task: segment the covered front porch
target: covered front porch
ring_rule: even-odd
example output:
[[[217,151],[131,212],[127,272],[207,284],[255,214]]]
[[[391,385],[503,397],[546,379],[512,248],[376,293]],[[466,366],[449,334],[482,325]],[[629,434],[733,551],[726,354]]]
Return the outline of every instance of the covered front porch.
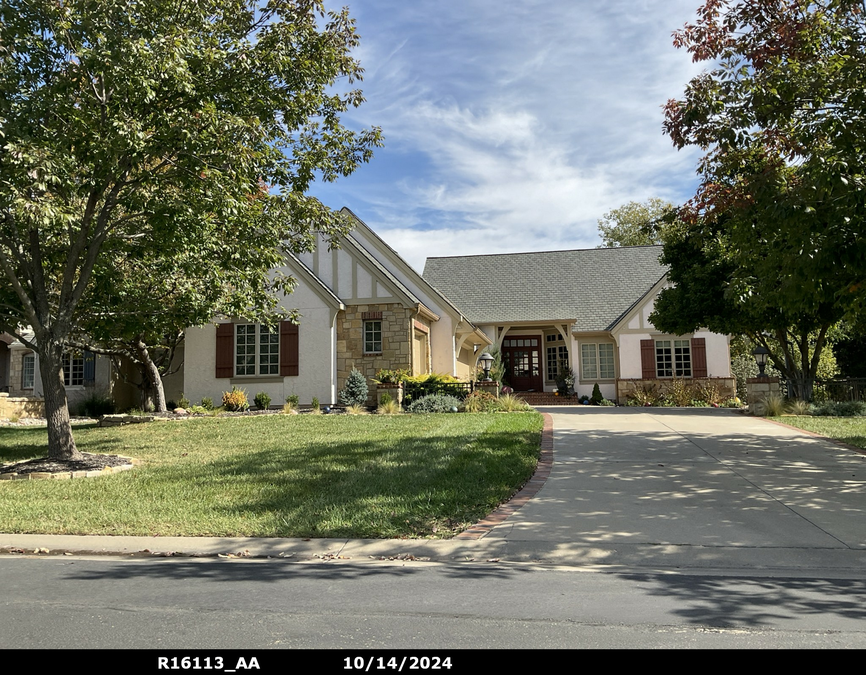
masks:
[[[557,381],[569,374],[572,369],[577,370],[573,365],[576,344],[571,331],[573,319],[540,323],[518,323],[483,326],[482,330],[491,338],[493,345],[500,351],[505,372],[505,382],[516,392],[531,394],[554,393],[558,388]]]

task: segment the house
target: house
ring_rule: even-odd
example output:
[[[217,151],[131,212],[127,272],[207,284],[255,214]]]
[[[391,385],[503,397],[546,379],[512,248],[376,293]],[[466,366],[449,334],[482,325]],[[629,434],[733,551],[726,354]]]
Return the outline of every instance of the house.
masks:
[[[665,381],[673,377],[714,378],[731,389],[728,337],[703,331],[687,336],[663,335],[647,320],[657,294],[666,283],[666,270],[659,262],[660,247],[649,247],[429,258],[422,277],[351,211],[343,209],[354,220],[354,229],[332,248],[322,239],[314,252],[290,257],[280,271],[298,280],[295,292],[279,300],[283,309],[299,311],[300,321],[271,328],[231,316],[204,327],[187,329],[182,390],[194,404],[206,396],[216,401],[234,386],[245,389],[250,396],[263,391],[276,403],[293,394],[302,402],[335,403],[353,366],[372,379],[379,369],[404,369],[416,374],[439,372],[465,379],[474,374],[479,355],[490,346],[500,347],[507,366],[509,384],[519,391],[556,391],[556,378],[570,366],[576,371],[578,394],[591,394],[595,382],[607,398],[624,400],[630,388],[647,381]]]
[[[44,416],[42,385],[38,355],[15,337],[7,333],[0,333],[0,398],[0,417],[21,416]],[[109,393],[112,385],[110,362],[106,359],[99,359],[91,352],[70,351],[64,358],[63,373],[69,407],[74,414],[85,398],[98,388],[100,392]]]
[[[474,371],[478,355],[492,341],[455,306],[425,280],[347,208],[343,210],[354,219],[355,228],[332,248],[321,237],[315,252],[290,257],[279,271],[297,280],[295,292],[279,300],[284,311],[299,310],[299,324],[284,322],[274,329],[247,321],[242,317],[224,318],[211,325],[186,330],[183,392],[194,403],[207,396],[215,401],[234,386],[245,389],[250,397],[259,392],[266,392],[274,402],[282,402],[289,395],[297,395],[302,405],[316,398],[322,403],[335,403],[353,366],[372,379],[379,369],[404,369],[416,374],[435,372],[466,378]]]
[[[130,362],[124,360],[122,365],[123,373],[119,372],[110,358],[97,355],[90,351],[71,349],[63,356],[63,376],[69,410],[74,415],[82,414],[84,401],[93,395],[110,396],[119,410],[140,406],[140,391],[131,382],[136,381],[138,375]],[[8,333],[0,333],[0,417],[21,416],[44,416],[43,389],[38,355],[24,343]],[[180,380],[175,374],[164,378],[164,387],[167,398],[177,398],[180,394]],[[23,336],[32,338],[32,331]]]
[[[666,268],[659,261],[661,246],[631,247],[427,258],[423,277],[461,308],[501,351],[509,384],[517,391],[556,392],[556,378],[571,367],[576,375],[575,389],[579,395],[590,395],[596,382],[605,398],[623,401],[634,387],[650,383],[663,386],[673,378],[712,378],[723,393],[733,396],[728,337],[702,330],[686,336],[662,334],[649,320],[657,294],[667,285]]]

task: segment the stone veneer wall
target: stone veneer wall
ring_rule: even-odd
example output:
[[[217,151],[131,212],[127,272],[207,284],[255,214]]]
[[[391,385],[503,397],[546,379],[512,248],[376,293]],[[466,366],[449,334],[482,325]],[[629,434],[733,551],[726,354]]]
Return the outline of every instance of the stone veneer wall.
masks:
[[[366,305],[348,306],[345,311],[341,311],[337,318],[337,384],[338,392],[342,389],[351,370],[355,367],[367,377],[369,390],[368,403],[374,405],[376,389],[372,379],[379,369],[412,369],[412,349],[414,309],[404,307],[400,304],[372,304]],[[364,313],[381,312],[382,332],[382,352],[378,354],[364,354]]]
[[[22,418],[31,417],[40,418],[45,417],[45,409],[43,399],[38,397],[24,396],[11,396],[5,392],[0,394],[0,418],[4,418],[8,419],[14,417]]]

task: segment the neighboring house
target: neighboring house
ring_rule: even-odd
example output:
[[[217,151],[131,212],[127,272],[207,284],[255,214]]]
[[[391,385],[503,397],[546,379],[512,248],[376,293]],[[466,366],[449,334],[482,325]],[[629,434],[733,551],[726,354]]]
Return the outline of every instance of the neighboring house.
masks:
[[[11,335],[3,332],[0,336],[0,392],[6,393],[11,397],[34,397],[41,398],[43,394],[38,356],[28,347]],[[69,407],[72,412],[76,412],[84,398],[97,389],[102,393],[112,393],[111,363],[106,359],[97,358],[92,352],[71,351],[64,357],[63,370]]]
[[[339,240],[337,249],[320,239],[316,252],[291,257],[280,271],[298,280],[294,293],[281,299],[282,309],[299,311],[299,324],[285,322],[272,329],[237,317],[218,320],[216,324],[186,330],[183,392],[194,404],[208,396],[218,403],[222,393],[235,386],[246,390],[249,398],[264,391],[278,404],[294,393],[306,405],[315,397],[322,403],[335,403],[353,366],[372,379],[379,369],[404,369],[416,374],[439,372],[466,378],[474,371],[478,355],[492,341],[351,212],[343,210],[355,220],[353,232]],[[371,385],[370,400],[375,396]]]
[[[728,395],[733,395],[728,337],[703,330],[684,336],[662,334],[649,320],[657,294],[667,284],[665,267],[659,263],[660,245],[582,250],[427,258],[423,277],[456,304],[501,350],[509,384],[519,391],[556,391],[556,378],[570,367],[576,374],[575,389],[579,395],[590,395],[597,382],[604,397],[624,401],[629,390],[644,383],[662,384],[674,378],[717,378],[716,385]]]
[[[111,397],[118,409],[123,410],[140,406],[140,392],[134,385],[127,382],[121,374],[116,371],[111,359],[86,351],[71,349],[64,355],[63,374],[69,410],[74,415],[80,414],[84,400],[94,394]],[[43,399],[43,390],[38,355],[12,335],[0,332],[0,394],[8,394],[9,398],[25,397]],[[163,381],[167,398],[178,398],[180,394],[180,382],[177,376],[171,375]],[[124,374],[131,381],[136,381],[138,375],[132,363],[123,361]]]

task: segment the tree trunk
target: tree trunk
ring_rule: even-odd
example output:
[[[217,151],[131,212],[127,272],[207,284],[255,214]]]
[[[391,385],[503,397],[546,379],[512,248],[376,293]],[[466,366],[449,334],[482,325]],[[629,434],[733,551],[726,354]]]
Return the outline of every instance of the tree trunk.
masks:
[[[167,412],[165,395],[162,380],[158,369],[151,358],[146,345],[142,340],[138,340],[135,345],[135,350],[139,360],[139,366],[142,376],[142,388],[143,392],[151,392],[153,399],[153,404],[155,412]]]
[[[46,415],[48,436],[48,457],[57,460],[66,460],[81,459],[81,454],[77,449],[73,438],[62,371],[62,350],[58,348],[52,349],[39,349],[41,379],[43,386],[43,392]]]

